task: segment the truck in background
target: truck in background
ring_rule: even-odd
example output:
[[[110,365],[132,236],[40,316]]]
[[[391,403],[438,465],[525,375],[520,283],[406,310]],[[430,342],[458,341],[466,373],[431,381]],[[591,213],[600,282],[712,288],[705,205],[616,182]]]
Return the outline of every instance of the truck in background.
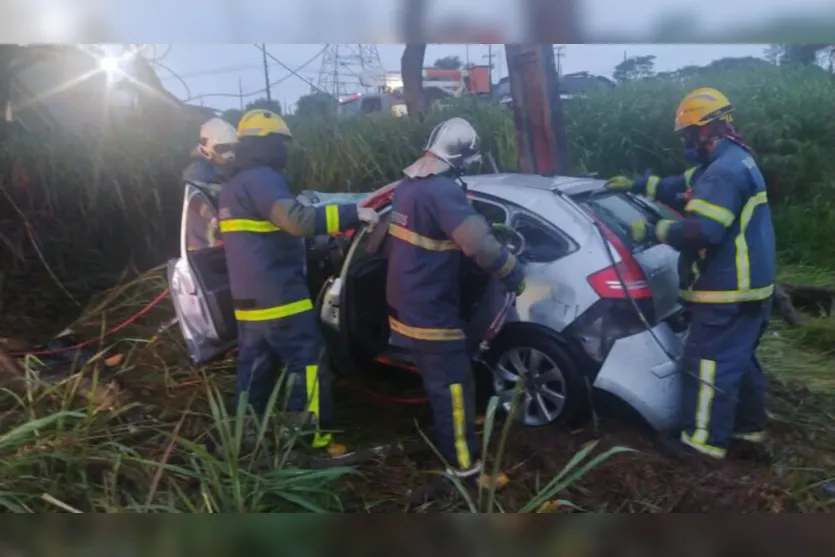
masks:
[[[455,70],[432,68],[423,68],[423,85],[426,107],[446,99],[472,95],[491,98],[490,70],[488,66],[474,65],[469,67]],[[407,114],[406,106],[402,95],[403,84],[401,75],[397,72],[386,72],[383,76],[364,77],[361,81],[362,85],[377,89],[377,91],[366,93],[356,93],[338,100],[337,115],[343,117],[381,113],[402,116]]]

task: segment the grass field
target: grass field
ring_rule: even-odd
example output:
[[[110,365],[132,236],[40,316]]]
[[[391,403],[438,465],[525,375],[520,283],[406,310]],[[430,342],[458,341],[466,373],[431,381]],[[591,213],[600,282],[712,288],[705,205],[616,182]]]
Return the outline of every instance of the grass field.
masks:
[[[235,377],[233,360],[197,368],[189,364],[177,327],[158,334],[157,327],[174,315],[167,299],[135,323],[101,342],[102,351],[78,373],[57,378],[44,373],[35,357],[26,358],[24,380],[6,377],[0,392],[0,508],[10,512],[158,512],[359,511],[402,510],[402,493],[425,478],[428,456],[392,459],[384,465],[317,471],[293,465],[291,448],[265,428],[264,442],[253,451],[238,448],[240,418],[227,406]],[[42,343],[69,325],[83,338],[96,338],[156,298],[166,285],[159,265],[175,254],[182,196],[177,177],[190,143],[133,137],[102,142],[87,156],[65,145],[45,146],[21,140],[4,146],[0,215],[0,336]],[[660,457],[636,430],[604,419],[601,431],[554,428],[524,430],[488,419],[490,451],[513,480],[505,491],[472,502],[459,497],[417,510],[566,510],[654,512],[671,511],[829,511],[832,503],[820,489],[835,473],[835,358],[835,318],[819,317],[793,329],[775,321],[760,350],[771,381],[770,407],[777,458],[771,467],[742,464],[671,463]],[[831,77],[806,70],[776,69],[709,74],[696,79],[722,88],[739,106],[738,123],[757,151],[770,182],[784,281],[835,286],[835,248],[832,244],[835,123],[819,115],[835,110]],[[432,124],[452,113],[470,117],[503,168],[514,169],[513,123],[503,108],[464,102],[419,123],[398,119],[292,122],[297,145],[288,174],[297,189],[363,191],[391,180],[418,152]],[[598,171],[603,176],[652,168],[664,174],[683,170],[670,120],[676,101],[693,83],[649,82],[616,89],[566,107],[575,172]],[[337,393],[338,425],[352,445],[370,445],[404,437],[419,438],[426,407],[379,407],[344,385]],[[125,355],[122,362],[108,368],[105,347]],[[210,437],[221,447],[222,458],[204,447]]]

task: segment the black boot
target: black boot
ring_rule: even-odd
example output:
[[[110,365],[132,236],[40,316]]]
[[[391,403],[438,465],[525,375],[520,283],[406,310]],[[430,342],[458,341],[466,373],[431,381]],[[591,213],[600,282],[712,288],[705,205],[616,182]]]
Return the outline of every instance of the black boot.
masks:
[[[767,465],[771,464],[774,458],[773,451],[767,438],[763,432],[758,432],[754,433],[735,433],[729,448],[728,457],[733,459],[744,460]]]

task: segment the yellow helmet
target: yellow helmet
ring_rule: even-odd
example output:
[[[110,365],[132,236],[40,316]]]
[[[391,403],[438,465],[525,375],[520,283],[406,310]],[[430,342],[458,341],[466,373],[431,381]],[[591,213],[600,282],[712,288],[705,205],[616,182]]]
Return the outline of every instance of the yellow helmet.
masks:
[[[292,139],[292,135],[284,119],[278,113],[263,109],[255,109],[249,111],[242,116],[237,128],[237,135],[238,139],[245,137],[263,137],[269,134],[280,134]]]
[[[730,122],[732,121],[731,114],[733,107],[727,97],[716,89],[710,88],[699,88],[688,94],[681,102],[676,110],[675,123],[675,131],[680,131],[691,126],[703,126],[718,119]]]

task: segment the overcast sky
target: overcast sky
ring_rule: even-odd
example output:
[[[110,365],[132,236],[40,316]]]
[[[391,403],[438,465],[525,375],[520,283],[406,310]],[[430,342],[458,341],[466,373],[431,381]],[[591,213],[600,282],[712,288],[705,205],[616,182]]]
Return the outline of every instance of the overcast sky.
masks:
[[[172,45],[160,62],[182,77],[182,82],[163,68],[156,68],[168,89],[183,100],[193,98],[189,102],[223,109],[240,107],[239,88],[244,92],[244,103],[263,97],[265,84],[261,52],[255,45],[247,44],[198,46],[200,45]],[[767,45],[654,45],[650,44],[592,45],[565,45],[562,60],[563,73],[583,71],[609,76],[624,56],[655,55],[657,71],[671,70],[690,64],[702,65],[726,56],[761,56]],[[313,58],[324,48],[325,44],[267,44],[267,52],[294,70],[312,59],[314,60],[297,71],[300,77],[294,76],[279,64],[269,59],[270,82],[282,81],[271,88],[273,98],[291,106],[300,96],[310,92],[312,84],[317,84],[323,57]],[[449,55],[458,55],[464,62],[468,58],[473,63],[487,63],[488,49],[487,45],[429,45],[425,59],[428,66],[438,58]],[[403,45],[376,45],[384,69],[398,71]],[[495,80],[507,73],[502,45],[493,45]],[[159,55],[164,53],[167,45],[157,45]],[[345,77],[351,79],[350,69],[344,68]]]

